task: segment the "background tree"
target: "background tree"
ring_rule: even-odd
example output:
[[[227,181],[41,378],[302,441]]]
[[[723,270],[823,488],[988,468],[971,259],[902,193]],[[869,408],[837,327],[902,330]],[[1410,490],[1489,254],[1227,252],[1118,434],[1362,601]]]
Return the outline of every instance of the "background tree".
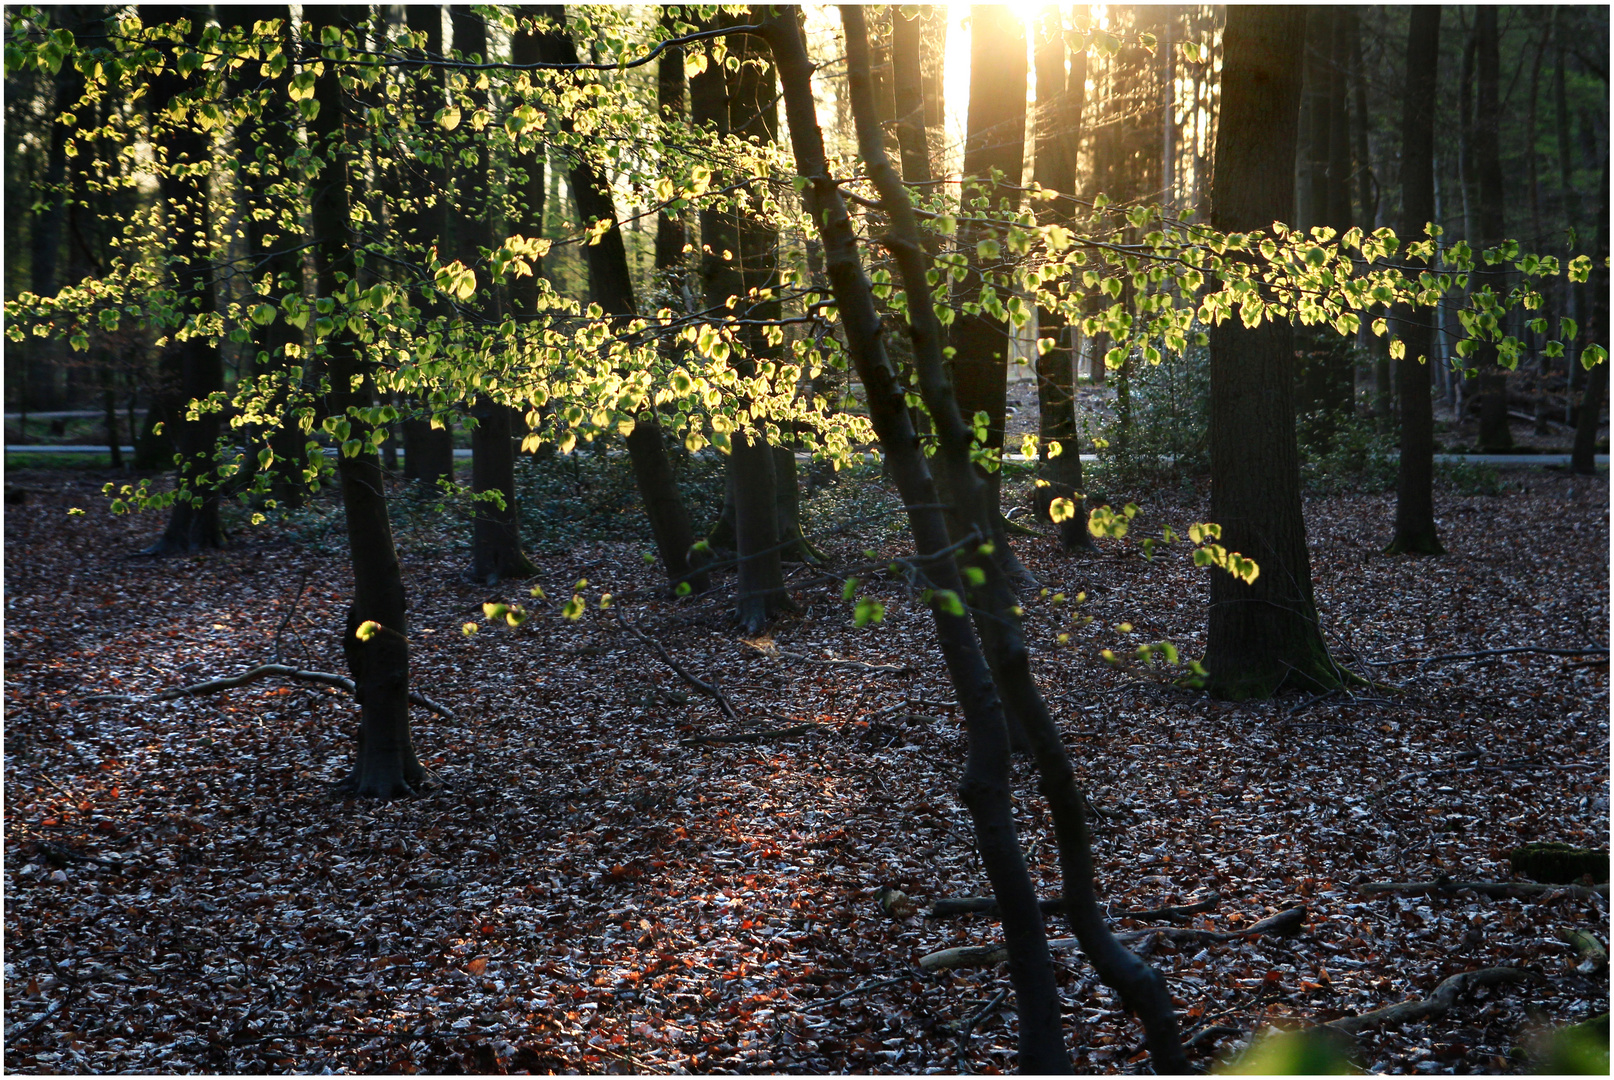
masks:
[[[1294,329],[1286,320],[1267,320],[1252,328],[1230,318],[1210,328],[1210,381],[1211,517],[1221,527],[1224,546],[1257,561],[1259,577],[1247,583],[1228,574],[1212,573],[1207,646],[1203,662],[1212,692],[1230,698],[1265,697],[1281,686],[1309,688],[1338,686],[1342,675],[1328,657],[1313,597],[1300,493],[1293,392]],[[1300,86],[1300,58],[1290,44],[1300,39],[1306,14],[1300,7],[1234,7],[1228,11],[1211,220],[1215,229],[1253,232],[1293,217],[1293,190],[1289,166],[1294,160]]]
[[[1400,437],[1395,534],[1386,550],[1392,553],[1440,554],[1444,552],[1437,535],[1433,502],[1433,423],[1431,378],[1436,361],[1431,315],[1403,309],[1399,325],[1406,352],[1396,367],[1400,404]],[[1412,8],[1407,39],[1402,140],[1402,236],[1410,242],[1436,221],[1434,202],[1434,120],[1438,71],[1440,8]],[[1408,257],[1414,272],[1432,261]]]

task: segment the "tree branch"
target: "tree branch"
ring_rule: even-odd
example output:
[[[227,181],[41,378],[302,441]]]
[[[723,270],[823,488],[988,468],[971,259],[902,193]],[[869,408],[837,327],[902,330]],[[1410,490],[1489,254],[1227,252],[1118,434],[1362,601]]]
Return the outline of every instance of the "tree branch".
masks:
[[[355,685],[350,679],[333,673],[301,669],[281,664],[263,664],[238,674],[169,690],[145,699],[130,695],[116,694],[92,695],[84,698],[84,702],[107,701],[138,702],[156,703],[185,697],[212,694],[239,687],[269,677],[278,677],[330,686],[355,693]],[[409,691],[408,698],[411,702],[448,719],[457,718],[452,710],[417,692]]]

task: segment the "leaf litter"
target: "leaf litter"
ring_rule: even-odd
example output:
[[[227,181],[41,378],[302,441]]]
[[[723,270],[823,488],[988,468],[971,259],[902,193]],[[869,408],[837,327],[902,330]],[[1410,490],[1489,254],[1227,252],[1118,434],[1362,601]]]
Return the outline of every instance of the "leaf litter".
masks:
[[[412,686],[455,711],[453,721],[414,709],[416,744],[435,781],[421,797],[386,803],[333,799],[327,788],[346,768],[357,712],[337,689],[262,681],[228,693],[141,705],[139,698],[250,668],[280,649],[296,665],[344,674],[339,638],[352,581],[338,527],[322,537],[281,526],[240,533],[228,552],[159,562],[129,558],[156,521],[64,512],[93,502],[98,480],[19,475],[35,495],[6,514],[5,1018],[7,1067],[18,1072],[995,1072],[1013,1069],[1015,1013],[1004,966],[920,972],[925,953],[1000,940],[991,917],[925,918],[933,900],[988,892],[955,791],[965,743],[926,613],[900,578],[867,576],[858,593],[885,605],[883,622],[857,629],[838,582],[804,569],[790,575],[799,610],[750,643],[727,626],[729,580],[702,599],[669,601],[631,543],[592,543],[537,560],[548,602],[528,598],[530,583],[468,584],[455,533],[418,524],[399,533],[411,606]],[[1364,881],[1508,880],[1507,850],[1534,839],[1608,845],[1608,662],[1524,653],[1385,667],[1383,661],[1510,647],[1607,647],[1608,493],[1606,482],[1530,471],[1499,496],[1439,495],[1442,559],[1379,555],[1394,509],[1389,496],[1333,496],[1306,504],[1318,601],[1336,657],[1382,682],[1347,695],[1219,704],[1098,657],[1168,638],[1189,658],[1202,652],[1206,581],[1179,544],[1145,560],[1135,539],[1205,519],[1196,500],[1146,503],[1130,538],[1074,560],[1038,536],[1017,550],[1053,594],[1026,599],[1037,672],[1094,806],[1100,896],[1116,912],[1223,899],[1186,925],[1226,933],[1303,903],[1308,921],[1295,937],[1151,937],[1133,943],[1168,977],[1199,1064],[1229,1055],[1261,1027],[1316,1024],[1426,995],[1453,973],[1493,966],[1523,966],[1545,981],[1477,990],[1443,1018],[1362,1034],[1359,1064],[1394,1072],[1519,1072],[1532,1034],[1606,1010],[1609,977],[1564,939],[1578,929],[1608,942],[1606,897],[1363,894]],[[1055,954],[1076,1068],[1093,1073],[1146,1071],[1140,1031],[1076,950]],[[689,736],[743,732],[598,606],[604,592],[691,673],[714,682],[752,729],[814,725],[790,739],[682,746]],[[1059,894],[1054,842],[1028,764],[1014,774],[1024,846],[1045,897]],[[820,541],[840,566],[904,553],[886,522]],[[481,620],[481,604],[523,602],[534,615],[517,630]],[[580,579],[587,613],[568,622],[559,609]],[[803,656],[901,668],[890,672],[805,662]],[[95,693],[127,693],[137,702],[84,702]]]

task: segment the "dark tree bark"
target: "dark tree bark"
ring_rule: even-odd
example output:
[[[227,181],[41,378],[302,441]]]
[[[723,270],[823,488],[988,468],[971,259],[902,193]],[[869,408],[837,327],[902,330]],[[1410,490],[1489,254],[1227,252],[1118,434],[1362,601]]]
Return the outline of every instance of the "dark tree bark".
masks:
[[[165,426],[180,458],[176,485],[179,494],[163,534],[147,552],[158,556],[224,547],[225,538],[220,518],[215,459],[220,423],[218,412],[202,412],[194,419],[186,418],[190,403],[205,400],[223,388],[223,369],[218,350],[206,332],[185,336],[170,331],[167,351],[179,378]],[[154,82],[151,109],[156,147],[165,165],[158,182],[167,223],[174,285],[187,324],[200,324],[216,311],[207,237],[210,226],[207,173],[175,175],[175,165],[199,165],[211,160],[210,139],[187,124],[166,127],[160,118],[170,102],[192,89],[192,80],[169,66]],[[199,41],[208,12],[204,7],[142,7],[141,19],[147,26],[189,20],[188,41]]]
[[[1328,70],[1332,39],[1332,8],[1324,5],[1308,6],[1303,40],[1302,91],[1298,140],[1298,204],[1295,210],[1299,226],[1305,230],[1326,223],[1328,212],[1328,159],[1330,140],[1329,126],[1333,114],[1330,105],[1331,82]]]
[[[947,6],[943,4],[920,4],[922,93],[927,141],[930,152],[930,173],[933,178],[943,173],[943,149],[947,142],[945,119],[945,70],[948,27]]]
[[[1084,507],[1082,470],[1076,410],[1075,349],[1077,330],[1059,310],[1038,306],[1039,335],[1056,343],[1036,360],[1040,431],[1040,479],[1047,485],[1038,487],[1034,506],[1039,519],[1051,521],[1050,508],[1056,498],[1072,500],[1075,514],[1057,525],[1062,546],[1069,551],[1094,549]],[[1034,54],[1037,93],[1033,181],[1044,188],[1071,195],[1075,192],[1077,155],[1084,112],[1087,52],[1081,49],[1072,56],[1067,82],[1066,53],[1061,16],[1056,8],[1046,8],[1039,20]],[[1041,205],[1039,221],[1070,224],[1072,203],[1059,198]]]
[[[634,434],[626,440],[641,496],[664,568],[674,588],[686,583],[696,592],[707,589],[707,574],[691,557],[694,534],[675,479],[654,407],[646,407],[635,418]],[[597,243],[585,247],[591,298],[613,317],[629,319],[638,311],[620,225],[616,223],[614,202],[608,181],[593,161],[581,156],[570,165],[569,180],[582,221],[607,220],[614,222]],[[566,34],[543,35],[539,46],[545,62],[575,64],[580,60],[574,42]],[[563,8],[550,7],[540,10],[563,23]]]
[[[809,180],[803,197],[823,239],[826,270],[846,332],[847,346],[868,394],[871,417],[909,511],[910,524],[931,585],[963,596],[962,574],[947,553],[951,545],[946,518],[936,508],[936,488],[919,445],[894,370],[885,352],[872,292],[862,270],[850,217],[830,176],[810,86],[811,68],[793,14],[756,10],[783,80],[783,93],[799,173]],[[960,793],[974,820],[978,851],[1000,906],[1020,1015],[1020,1067],[1038,1073],[1068,1072],[1070,1065],[1060,1026],[1058,993],[1037,898],[1016,837],[1010,797],[1008,741],[1002,708],[969,618],[936,602],[932,607],[938,638],[965,717],[970,746]],[[867,80],[867,51],[861,67]],[[878,136],[872,140],[884,157]]]
[[[1395,535],[1387,548],[1388,553],[1442,554],[1444,550],[1438,538],[1433,509],[1433,426],[1431,377],[1435,363],[1433,311],[1403,309],[1397,324],[1407,352],[1396,368],[1401,404],[1401,419]],[[1428,224],[1437,220],[1434,199],[1434,130],[1441,7],[1421,6],[1410,10],[1401,137],[1403,210],[1401,233],[1404,244],[1421,238]],[[1428,265],[1426,260],[1413,260],[1407,272],[1413,275]]]
[[[1555,43],[1556,47],[1554,85],[1555,132],[1560,186],[1565,218],[1576,230],[1576,242],[1570,245],[1568,256],[1573,257],[1584,244],[1581,240],[1582,202],[1580,194],[1573,182],[1572,143],[1566,89],[1565,66],[1566,38],[1569,32],[1561,9],[1555,8]],[[1568,295],[1565,299],[1578,326],[1585,327],[1588,316],[1588,297],[1585,283],[1567,285]],[[1575,415],[1573,405],[1579,371],[1573,356],[1565,356],[1569,405],[1566,409],[1566,420],[1573,423]]]
[[[1588,287],[1591,299],[1587,322],[1582,339],[1585,343],[1609,343],[1609,281],[1608,256],[1610,245],[1609,163],[1605,156],[1598,190],[1599,216],[1598,235]],[[1608,395],[1609,362],[1605,360],[1587,373],[1586,385],[1577,420],[1571,464],[1572,472],[1581,475],[1596,475],[1596,441]],[[1570,363],[1578,363],[1578,358],[1572,358]]]
[[[1478,251],[1500,243],[1505,237],[1504,184],[1500,153],[1501,105],[1499,91],[1500,65],[1497,8],[1479,4],[1475,9],[1475,28],[1477,85],[1474,133],[1474,153],[1478,185]],[[1498,363],[1498,353],[1494,343],[1482,342],[1477,350],[1480,387],[1479,447],[1486,452],[1503,452],[1513,447],[1507,410],[1506,375]],[[1507,275],[1500,265],[1475,275],[1479,282],[1501,293],[1507,289]]]
[[[345,786],[357,796],[389,798],[413,792],[426,778],[411,741],[408,708],[409,657],[405,592],[390,526],[380,456],[366,447],[355,455],[339,454],[337,466],[356,587],[343,642],[361,711],[356,760]],[[325,165],[308,180],[316,290],[321,297],[337,296],[342,278],[354,272],[350,182],[351,152],[344,139],[346,105],[335,63],[326,63],[314,86],[319,109],[309,127],[309,141]],[[343,326],[324,339],[329,411],[339,416],[369,404],[373,374],[351,331]],[[352,30],[366,17],[363,7],[304,7],[305,41],[319,42],[322,25]],[[369,427],[350,414],[351,438],[366,441]],[[381,628],[362,641],[357,631],[370,621]]]
[[[930,155],[926,123],[925,85],[922,55],[923,13],[898,6],[892,14],[892,66],[896,122],[895,126],[904,180],[911,183],[925,183],[931,180]]]
[[[1287,321],[1268,322],[1249,330],[1236,315],[1210,329],[1210,434],[1212,519],[1222,526],[1224,547],[1256,560],[1260,574],[1250,585],[1216,569],[1211,572],[1211,604],[1205,665],[1212,693],[1234,699],[1265,697],[1281,687],[1308,689],[1338,686],[1343,675],[1330,661],[1318,623],[1310,576],[1301,498],[1293,396],[1294,330]],[[1212,226],[1221,231],[1257,231],[1293,216],[1293,190],[1289,168],[1294,160],[1301,59],[1292,45],[1302,34],[1304,8],[1234,6],[1228,9],[1212,215]]]
[[[410,139],[404,141],[412,156],[404,165],[408,208],[397,215],[404,239],[428,252],[435,247],[445,261],[452,256],[440,246],[447,233],[448,200],[443,195],[448,189],[448,170],[444,154],[430,135],[436,128],[435,115],[445,102],[442,69],[422,65],[412,71]],[[439,480],[454,480],[452,423],[444,409],[443,414],[435,428],[427,418],[415,415],[404,422],[405,476],[415,480],[422,495],[440,495]],[[442,5],[411,5],[405,6],[406,24],[411,33],[426,35],[422,48],[411,52],[411,60],[444,56]],[[438,299],[429,291],[421,300],[423,317],[428,321],[444,313]],[[427,409],[429,400],[414,401],[412,411]]]
[[[1351,190],[1351,137],[1348,102],[1349,43],[1346,22],[1350,15],[1345,7],[1333,7],[1329,31],[1330,50],[1327,71],[1328,100],[1327,193],[1326,223],[1341,234],[1350,228],[1352,221]]]
[[[664,212],[657,215],[657,229],[654,254],[658,285],[669,293],[669,306],[685,310],[692,306],[692,298],[685,279],[686,260],[683,252],[688,239],[682,212],[671,215]],[[673,122],[685,120],[686,77],[684,69],[685,49],[680,46],[667,49],[658,62],[658,109],[663,120]],[[662,26],[671,34],[673,19],[665,8],[662,17]]]
[[[1023,172],[1027,73],[1025,25],[1019,18],[1004,18],[1002,9],[987,5],[971,6],[970,94],[963,166],[965,211],[973,197],[983,198],[993,210],[1018,207]],[[983,411],[987,417],[986,447],[999,459],[1004,445],[1007,373],[1010,349],[1009,324],[983,311],[974,315],[961,310],[952,327],[952,365],[959,405],[967,418]],[[985,285],[983,276],[997,260],[982,260],[976,243],[986,235],[979,226],[960,228],[960,242],[970,261],[966,276],[953,295],[956,306],[978,303]],[[1028,583],[1032,580],[1014,555],[1001,515],[992,528],[992,541],[1014,577]],[[994,506],[1000,505],[1001,471],[982,471]],[[994,169],[1001,173],[1002,184],[993,183]]]
[[[515,408],[481,394],[471,402],[469,413],[476,423],[472,430],[472,488],[477,497],[473,519],[471,577],[490,584],[503,579],[524,579],[538,572],[522,550],[519,512],[515,487],[515,430],[521,415]],[[450,231],[459,260],[469,267],[480,267],[479,280],[487,282],[483,315],[496,321],[500,315],[499,290],[489,279],[482,254],[493,246],[493,214],[491,162],[488,139],[473,138],[474,162],[463,164],[458,176],[457,197],[450,211]],[[454,36],[453,46],[463,59],[487,61],[490,57],[486,22],[470,5],[452,5],[449,10]],[[473,85],[468,91],[472,110],[489,106],[489,94]]]
[[[1188,1070],[1165,980],[1120,945],[1108,927],[1095,895],[1092,854],[1086,825],[1085,803],[1058,731],[1032,678],[1019,612],[1007,575],[995,560],[966,555],[987,577],[988,609],[974,623],[986,649],[994,682],[1003,690],[1005,707],[1024,718],[1033,746],[1043,795],[1051,808],[1066,901],[1065,912],[1094,967],[1143,1023],[1155,1070],[1164,1074]],[[942,356],[940,326],[929,304],[910,308],[909,328],[921,389],[934,419],[940,446],[938,458],[977,536],[985,536],[997,511],[971,464],[971,432],[959,411]],[[927,270],[909,197],[878,143],[866,78],[867,62],[859,8],[845,7],[842,14],[847,28],[849,83],[862,151],[892,223],[885,243],[895,256],[905,287],[913,295],[924,295]],[[1022,1024],[1038,1022],[1038,1055],[1055,1058],[1044,1040],[1058,1024],[1041,1002],[1031,1003],[1017,984]],[[883,374],[869,388],[884,390],[884,411],[896,419],[901,400],[889,377],[890,368],[875,351],[868,366]],[[844,309],[855,292],[858,303],[868,304],[860,267],[836,294]],[[993,742],[993,763],[1001,770],[1003,725],[993,721],[987,729]],[[923,468],[923,459],[898,425],[895,447]],[[961,792],[978,824],[990,819],[970,798],[969,773]],[[1022,1026],[1023,1069],[1037,1072],[1041,1063],[1024,1054],[1026,1035]],[[1037,955],[1046,953],[1046,939],[1039,934],[1028,943]],[[965,700],[959,669],[952,669],[960,702]],[[926,485],[918,484],[905,497],[924,497]],[[1017,881],[1012,894],[1017,903],[1024,901]],[[975,752],[975,731],[971,728],[971,757]],[[820,149],[813,172],[823,163]],[[1056,1054],[1064,1056],[1061,1039]]]
[[[237,142],[243,149],[237,174],[248,211],[244,213],[247,249],[259,260],[253,273],[268,276],[269,284],[250,302],[276,305],[286,294],[303,294],[302,234],[284,226],[281,214],[258,213],[281,209],[270,189],[295,154],[297,122],[289,92],[293,72],[288,68],[278,76],[263,79],[252,65],[243,65],[234,81],[238,93],[266,85],[259,115],[237,127]],[[306,438],[295,419],[285,415],[279,424],[260,434],[273,454],[270,493],[279,506],[293,508],[303,505]],[[253,369],[284,381],[272,400],[278,410],[294,409],[296,388],[289,384],[288,369],[295,365],[286,355],[286,345],[301,345],[303,334],[280,314],[267,325],[252,324]],[[289,47],[293,36],[290,7],[283,5],[251,8],[229,5],[219,8],[221,28],[250,32],[258,19],[278,20],[282,25],[281,39]]]

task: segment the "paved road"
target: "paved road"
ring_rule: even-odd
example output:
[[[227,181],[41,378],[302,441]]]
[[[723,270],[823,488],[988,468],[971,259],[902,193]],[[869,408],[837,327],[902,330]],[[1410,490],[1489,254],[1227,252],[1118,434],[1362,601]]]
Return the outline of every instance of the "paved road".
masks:
[[[1436,462],[1459,462],[1503,468],[1558,466],[1567,467],[1572,459],[1570,454],[1435,454]],[[5,445],[5,454],[94,454],[107,452],[106,445]],[[454,450],[455,459],[468,459],[473,455],[469,448]],[[1610,458],[1607,454],[1598,454],[1595,460],[1599,466],[1608,466]],[[1011,461],[1027,461],[1023,455],[1011,453],[1004,456]],[[1080,456],[1083,462],[1098,461],[1098,455],[1084,454]],[[133,447],[124,446],[121,450],[128,455],[133,453]],[[327,448],[326,454],[335,454],[334,448]]]

